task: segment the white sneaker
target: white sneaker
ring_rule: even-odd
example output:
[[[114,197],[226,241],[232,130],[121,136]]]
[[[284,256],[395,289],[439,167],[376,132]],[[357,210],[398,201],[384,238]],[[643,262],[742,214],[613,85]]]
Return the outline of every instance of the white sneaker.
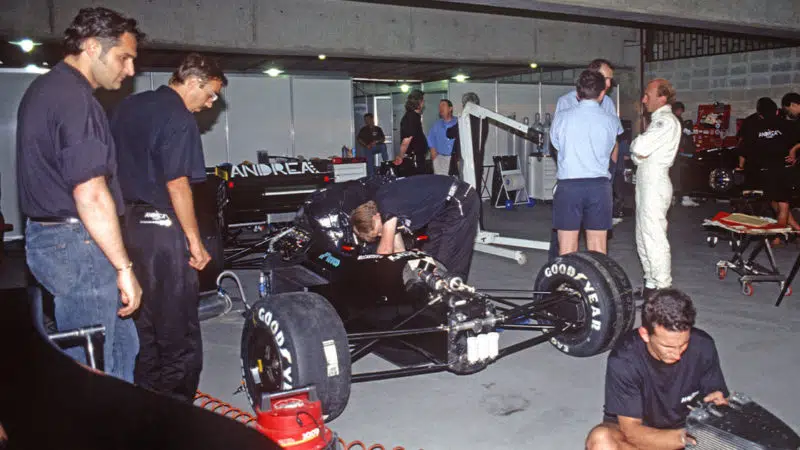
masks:
[[[683,196],[682,198],[681,205],[685,207],[696,207],[700,206],[700,204],[696,202],[691,198],[687,196]]]
[[[622,222],[623,222],[623,218],[617,217],[613,217],[612,220],[612,226],[616,225]]]

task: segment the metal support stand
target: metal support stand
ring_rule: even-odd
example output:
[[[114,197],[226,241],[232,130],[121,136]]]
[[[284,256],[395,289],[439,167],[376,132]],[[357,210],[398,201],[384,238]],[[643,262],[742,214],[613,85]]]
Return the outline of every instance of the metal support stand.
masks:
[[[783,285],[780,293],[775,305],[776,307],[780,306],[784,298],[787,294],[795,277],[800,269],[800,254],[799,254],[790,272]]]
[[[468,101],[458,122],[463,168],[464,181],[475,187],[477,182],[473,155],[471,121],[468,117],[473,116],[479,119],[490,119],[494,122],[502,124],[512,129],[520,131],[528,138],[538,142],[543,138],[542,132],[537,132],[530,126],[509,118]],[[499,233],[482,230],[480,224],[476,237],[475,250],[515,260],[521,265],[528,260],[522,251],[496,247],[500,245],[541,250],[549,250],[549,242],[501,237]]]
[[[98,370],[97,365],[93,340],[96,335],[105,335],[105,327],[101,325],[95,325],[93,326],[83,327],[78,329],[50,334],[48,336],[51,340],[57,343],[62,341],[80,338],[86,339],[84,344],[87,354],[87,361],[92,369]]]

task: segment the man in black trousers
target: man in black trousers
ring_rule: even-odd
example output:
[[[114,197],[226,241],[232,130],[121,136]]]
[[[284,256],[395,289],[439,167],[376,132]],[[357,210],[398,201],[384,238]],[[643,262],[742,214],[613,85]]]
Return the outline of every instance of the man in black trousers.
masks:
[[[140,349],[134,372],[134,382],[143,387],[190,402],[196,391],[202,366],[202,343],[198,314],[199,288],[198,273],[211,259],[202,242],[197,221],[190,184],[205,181],[205,164],[199,129],[193,113],[211,107],[228,80],[215,62],[198,54],[189,54],[173,74],[167,86],[131,96],[124,100],[113,114],[111,128],[118,151],[119,165],[118,174],[126,207],[125,213],[124,238],[134,264],[133,268],[143,287],[142,308],[135,319],[140,341]]]

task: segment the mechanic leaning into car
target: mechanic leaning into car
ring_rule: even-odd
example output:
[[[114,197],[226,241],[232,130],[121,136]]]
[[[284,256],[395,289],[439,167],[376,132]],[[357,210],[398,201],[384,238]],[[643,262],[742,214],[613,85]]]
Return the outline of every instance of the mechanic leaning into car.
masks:
[[[377,254],[389,254],[405,250],[399,231],[414,232],[426,226],[429,239],[423,249],[447,268],[448,273],[460,276],[463,280],[467,280],[477,231],[480,203],[477,192],[467,183],[445,175],[421,175],[402,179],[379,187],[374,200],[361,205],[351,212],[351,222],[357,236],[364,241],[373,242],[380,236]]]
[[[123,235],[143,291],[141,310],[135,319],[140,341],[140,351],[136,361],[133,381],[140,386],[187,401],[192,401],[197,388],[202,367],[202,341],[198,314],[199,288],[198,272],[211,260],[199,232],[190,183],[206,181],[205,165],[200,133],[193,113],[211,107],[228,80],[214,61],[198,54],[188,54],[172,75],[167,86],[128,97],[113,112],[111,127],[118,151],[119,165],[118,174],[126,207]]]
[[[609,354],[606,373],[604,421],[589,432],[586,444],[587,450],[614,449],[676,449],[685,447],[691,440],[685,432],[685,421],[690,411],[689,407],[696,405],[699,400],[719,405],[727,403],[728,392],[714,341],[707,333],[694,327],[696,312],[688,295],[676,289],[662,289],[654,292],[644,303],[641,314],[642,326],[623,335]]]
[[[777,104],[769,98],[765,97],[757,101],[757,115],[748,117],[740,130],[740,154],[738,170],[744,170],[745,164],[757,166],[748,169],[748,173],[756,173],[759,168],[765,197],[770,201],[773,209],[777,215],[778,225],[783,226],[789,225],[795,230],[800,230],[800,226],[791,215],[790,206],[794,182],[797,172],[793,166],[795,154],[791,152],[793,145],[797,143],[797,139],[790,123],[779,117]],[[776,238],[771,244],[775,245],[781,243],[780,238]]]

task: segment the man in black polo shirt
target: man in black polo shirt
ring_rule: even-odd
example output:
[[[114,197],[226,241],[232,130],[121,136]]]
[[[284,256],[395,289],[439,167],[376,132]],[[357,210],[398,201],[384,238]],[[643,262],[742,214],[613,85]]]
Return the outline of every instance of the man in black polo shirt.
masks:
[[[33,276],[54,295],[56,324],[60,331],[98,324],[105,326],[104,367],[109,374],[130,381],[133,377],[133,363],[139,347],[134,323],[128,317],[139,307],[141,292],[121,237],[119,217],[124,210],[116,173],[117,165],[116,153],[105,112],[93,95],[93,90],[99,87],[109,90],[119,89],[123,80],[134,74],[133,61],[137,54],[137,41],[144,36],[137,28],[136,21],[104,8],[85,8],[80,11],[65,32],[64,44],[66,55],[52,70],[34,80],[25,93],[19,107],[17,127],[17,174],[21,210],[28,219],[26,230],[26,258]],[[78,361],[85,361],[83,348],[71,348],[66,352]]]
[[[777,104],[769,98],[760,98],[757,103],[757,113],[748,117],[740,130],[740,161],[739,170],[747,169],[749,173],[760,173],[764,195],[770,202],[777,215],[778,226],[789,226],[796,230],[800,230],[800,226],[791,215],[790,208],[796,171],[792,166],[793,158],[790,151],[796,142],[794,133],[790,122],[779,117]],[[780,244],[780,238],[775,238],[773,245]]]
[[[414,90],[409,93],[405,106],[406,112],[401,121],[401,142],[400,153],[395,160],[395,164],[401,164],[403,159],[407,154],[412,157],[416,168],[416,173],[420,174],[426,172],[426,156],[429,149],[422,125],[422,118],[421,114],[424,107],[424,93],[418,90]]]
[[[721,369],[718,355],[713,339],[705,332],[694,327],[696,312],[689,296],[675,289],[655,290],[645,302],[642,309],[642,326],[636,330],[631,330],[619,340],[608,357],[605,392],[604,421],[590,432],[586,445],[588,450],[609,449],[682,449],[689,441],[684,428],[690,409],[698,400],[727,405],[728,390]]]
[[[192,113],[211,107],[228,80],[214,61],[197,54],[191,54],[186,57],[165,86],[126,98],[112,115],[111,127],[119,154],[119,177],[126,206],[124,238],[143,288],[142,307],[136,319],[141,348],[136,363],[134,382],[144,387],[188,401],[194,397],[202,367],[202,343],[198,316],[199,284],[198,273],[211,259],[202,242],[195,213],[190,183],[206,180],[204,158],[199,128]]]
[[[466,281],[470,267],[478,222],[479,200],[475,191],[469,184],[448,176],[438,175],[422,175],[414,177],[400,179],[392,183],[381,186],[375,196],[375,200],[362,204],[351,213],[351,222],[358,237],[368,242],[373,242],[380,237],[377,254],[388,254],[404,251],[403,242],[398,233],[402,229],[414,232],[426,226],[429,240],[423,249],[447,268],[449,273],[459,276]]]

